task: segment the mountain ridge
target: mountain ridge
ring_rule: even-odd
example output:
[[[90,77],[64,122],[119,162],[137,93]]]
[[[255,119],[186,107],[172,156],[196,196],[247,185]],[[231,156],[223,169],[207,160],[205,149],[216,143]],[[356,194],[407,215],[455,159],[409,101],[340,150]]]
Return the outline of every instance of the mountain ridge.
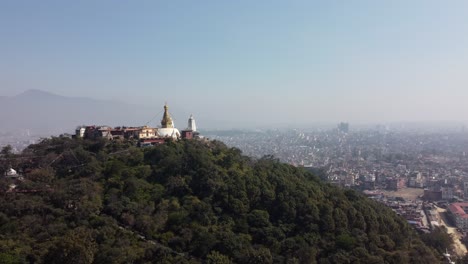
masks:
[[[2,128],[6,131],[15,131],[27,129],[33,134],[54,135],[65,133],[73,133],[76,126],[84,124],[94,125],[129,126],[142,126],[152,119],[156,113],[160,112],[160,108],[155,108],[115,101],[95,99],[86,97],[73,97],[63,96],[37,89],[30,89],[13,96],[0,96],[0,123],[5,124]],[[177,111],[176,115],[180,116],[182,111]],[[159,125],[153,120],[152,126]]]

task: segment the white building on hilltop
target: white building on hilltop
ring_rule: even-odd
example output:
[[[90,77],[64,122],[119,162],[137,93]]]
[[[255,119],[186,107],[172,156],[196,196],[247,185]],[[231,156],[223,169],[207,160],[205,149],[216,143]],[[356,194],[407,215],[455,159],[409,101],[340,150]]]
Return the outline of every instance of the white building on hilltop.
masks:
[[[189,119],[188,122],[188,126],[187,130],[190,130],[194,132],[198,131],[196,129],[196,123],[194,118],[192,114],[191,114]]]

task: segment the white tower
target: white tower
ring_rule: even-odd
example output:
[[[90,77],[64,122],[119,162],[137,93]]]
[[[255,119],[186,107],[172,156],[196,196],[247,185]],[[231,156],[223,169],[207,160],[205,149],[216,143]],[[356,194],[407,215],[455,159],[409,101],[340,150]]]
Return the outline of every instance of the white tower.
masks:
[[[190,115],[190,117],[188,121],[188,130],[193,130],[191,131],[196,132],[196,125],[195,120],[193,116],[194,115]]]

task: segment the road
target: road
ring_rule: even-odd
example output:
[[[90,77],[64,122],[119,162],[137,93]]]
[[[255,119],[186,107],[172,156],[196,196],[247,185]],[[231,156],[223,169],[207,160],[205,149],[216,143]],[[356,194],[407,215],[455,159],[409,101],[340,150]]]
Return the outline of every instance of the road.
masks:
[[[449,224],[450,223],[447,218],[446,209],[440,208],[441,207],[436,207],[441,219],[441,225],[445,226],[447,229],[449,234],[452,234],[454,240],[454,244],[455,254],[461,257],[465,255],[467,253],[467,249],[465,245],[461,242],[461,234],[457,231],[455,227]]]

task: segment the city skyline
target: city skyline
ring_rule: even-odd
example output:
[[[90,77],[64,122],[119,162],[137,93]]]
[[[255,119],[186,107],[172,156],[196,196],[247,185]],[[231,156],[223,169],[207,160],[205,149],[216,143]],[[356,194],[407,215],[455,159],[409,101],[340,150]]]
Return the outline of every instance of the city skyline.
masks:
[[[248,127],[282,124],[304,125],[313,122],[332,122],[371,123],[413,121],[465,121],[468,76],[463,72],[468,65],[468,24],[466,18],[467,2],[457,1],[441,4],[436,1],[402,1],[382,2],[364,1],[342,2],[282,1],[232,2],[203,1],[117,3],[108,1],[63,3],[52,1],[5,1],[0,4],[0,31],[6,41],[0,42],[0,96],[13,96],[29,89],[37,89],[64,96],[106,99],[147,106],[159,106],[169,101],[173,109],[186,109],[205,122],[227,121]]]

